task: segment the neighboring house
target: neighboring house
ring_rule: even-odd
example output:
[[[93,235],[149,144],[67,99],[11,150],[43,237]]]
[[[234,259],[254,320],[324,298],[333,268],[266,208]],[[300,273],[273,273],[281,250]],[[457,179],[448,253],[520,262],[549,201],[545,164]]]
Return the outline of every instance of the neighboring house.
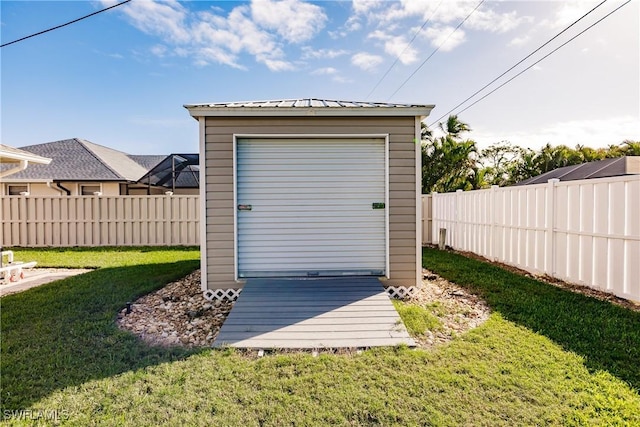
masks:
[[[36,155],[32,153],[22,150],[1,144],[0,145],[0,165],[2,165],[0,171],[0,178],[5,178],[9,176],[20,172],[26,169],[29,164],[42,164],[46,165],[50,163],[52,159]]]
[[[421,211],[420,122],[432,111],[433,105],[415,105],[300,99],[286,100],[188,105],[184,106],[200,125],[200,157],[205,168],[200,170],[202,286],[206,297],[212,298],[243,286],[245,278],[262,277],[304,277],[358,275],[378,276],[389,286],[413,287],[421,283]]]
[[[640,174],[640,156],[626,156],[615,158],[607,159],[569,166],[558,168],[528,179],[519,182],[513,185],[526,185],[546,183],[551,179],[558,179],[561,181],[570,181],[597,178],[601,178],[628,175]]]
[[[26,192],[35,196],[72,196],[100,194],[106,196],[137,194],[162,194],[171,189],[166,187],[152,187],[139,183],[140,179],[168,157],[164,155],[132,155],[81,139],[76,138],[23,147],[22,149],[34,154],[50,158],[51,162],[46,165],[35,165],[26,170],[14,174],[10,177],[2,180],[1,195],[16,195]],[[179,189],[174,192],[180,194]]]

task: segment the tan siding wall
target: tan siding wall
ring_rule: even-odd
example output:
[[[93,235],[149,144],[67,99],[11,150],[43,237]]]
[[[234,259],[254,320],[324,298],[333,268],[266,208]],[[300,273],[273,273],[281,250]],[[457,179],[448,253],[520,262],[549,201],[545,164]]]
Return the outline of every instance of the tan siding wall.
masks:
[[[46,183],[30,183],[16,182],[14,183],[5,181],[2,186],[3,195],[9,194],[7,188],[10,185],[28,185],[30,194],[32,196],[66,196],[66,193],[56,189],[57,187],[53,183],[50,188]],[[61,182],[61,185],[69,190],[72,196],[80,195],[80,184],[93,185],[101,185],[103,196],[115,196],[120,194],[120,190],[119,183],[89,183],[67,182]]]
[[[411,286],[416,284],[416,231],[415,156],[415,117],[281,117],[265,118],[237,117],[207,118],[205,131],[207,198],[207,247],[208,261],[207,286],[211,289],[237,288],[243,285],[234,281],[233,221],[235,213],[233,201],[233,134],[389,134],[390,149],[389,158],[389,178],[390,198],[389,202],[390,230],[390,278],[387,284]]]

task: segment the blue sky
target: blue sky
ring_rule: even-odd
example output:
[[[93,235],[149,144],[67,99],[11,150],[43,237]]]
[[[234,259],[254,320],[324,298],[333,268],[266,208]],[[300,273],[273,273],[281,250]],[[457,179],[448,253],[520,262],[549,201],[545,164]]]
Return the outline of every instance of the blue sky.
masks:
[[[430,124],[599,3],[588,1],[484,1],[458,31],[452,31],[480,1],[427,0],[387,1],[343,1],[261,0],[253,2],[223,1],[167,1],[135,0],[125,5],[52,32],[5,47],[1,49],[1,143],[17,147],[76,137],[134,154],[167,154],[173,152],[197,152],[198,125],[182,106],[193,103],[314,97],[341,100],[436,104],[426,123]],[[536,149],[547,143],[603,147],[629,139],[640,140],[640,64],[639,2],[635,0],[554,54],[459,116],[474,129],[469,135],[483,147],[502,141]],[[0,2],[2,44],[74,19],[117,3],[112,0],[95,1],[4,1]],[[506,80],[624,2],[609,0],[569,31],[496,83]]]

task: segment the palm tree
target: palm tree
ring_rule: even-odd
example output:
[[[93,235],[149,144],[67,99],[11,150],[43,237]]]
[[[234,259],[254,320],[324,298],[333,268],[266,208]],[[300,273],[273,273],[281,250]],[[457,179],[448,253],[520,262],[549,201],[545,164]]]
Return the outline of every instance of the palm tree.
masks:
[[[471,189],[474,185],[469,181],[476,163],[475,156],[477,152],[476,144],[473,140],[458,141],[450,135],[446,135],[427,142],[422,147],[422,157],[423,193],[427,194],[434,191],[443,192],[454,191],[458,189]]]
[[[438,125],[440,129],[448,135],[455,139],[459,138],[461,133],[472,131],[468,124],[459,120],[457,115],[450,115],[447,120],[446,124],[441,122]]]
[[[640,156],[640,141],[625,140],[621,145],[621,148],[624,153],[624,155],[629,156]]]

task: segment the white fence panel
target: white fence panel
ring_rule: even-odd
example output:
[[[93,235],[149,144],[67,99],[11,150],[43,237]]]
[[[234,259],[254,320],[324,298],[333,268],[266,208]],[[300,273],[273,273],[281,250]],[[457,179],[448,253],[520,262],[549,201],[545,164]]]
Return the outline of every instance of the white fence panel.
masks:
[[[537,274],[545,274],[567,281],[607,291],[628,299],[640,300],[640,175],[562,182],[552,180],[546,184],[491,189],[431,195],[431,235],[422,242],[437,244],[441,227],[446,229],[446,244],[458,250],[474,252],[487,258],[509,264]]]
[[[0,205],[0,246],[44,247],[49,246],[120,246],[199,245],[199,195],[147,196],[142,196],[74,196],[64,197],[10,196],[2,197]]]

